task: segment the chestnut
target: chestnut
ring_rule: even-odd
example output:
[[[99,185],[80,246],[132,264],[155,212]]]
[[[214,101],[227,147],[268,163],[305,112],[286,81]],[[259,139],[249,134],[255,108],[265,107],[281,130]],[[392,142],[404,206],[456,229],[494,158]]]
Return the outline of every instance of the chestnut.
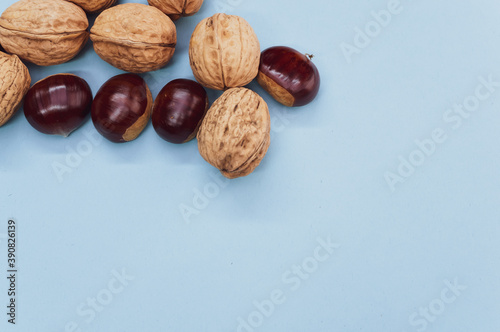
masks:
[[[29,123],[37,130],[45,134],[67,136],[77,128],[82,125],[90,110],[92,102],[92,93],[90,87],[84,79],[72,74],[63,73],[49,76],[35,83],[28,91],[25,97],[24,104],[24,114]]]
[[[283,105],[292,107],[305,105],[311,102],[316,96],[319,90],[320,84],[320,76],[317,68],[311,60],[312,56],[302,54],[294,49],[283,46],[276,46],[264,50],[261,54],[261,60],[257,79],[259,84],[275,99]]]
[[[91,117],[95,127],[100,134],[110,141],[118,143],[130,141],[136,139],[146,126],[150,118],[153,102],[152,95],[144,79],[135,74],[126,73],[118,75],[111,78],[103,84],[97,93],[92,104],[91,111]]]
[[[208,108],[208,99],[206,91],[199,83],[192,80],[184,79],[176,79],[164,86],[156,98],[153,109],[152,121],[154,129],[160,137],[169,142],[179,144],[189,141],[195,137]]]

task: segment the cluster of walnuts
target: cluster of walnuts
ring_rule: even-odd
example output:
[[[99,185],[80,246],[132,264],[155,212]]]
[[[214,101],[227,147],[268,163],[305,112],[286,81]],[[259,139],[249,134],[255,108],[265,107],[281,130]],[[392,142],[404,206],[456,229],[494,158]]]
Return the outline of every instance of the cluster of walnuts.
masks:
[[[8,54],[0,52],[0,94],[7,96],[0,103],[0,127],[8,120],[19,106],[31,83],[28,71],[19,59],[43,66],[55,65],[69,61],[79,53],[90,37],[95,51],[101,58],[115,67],[128,72],[142,73],[159,69],[166,65],[173,56],[177,40],[176,26],[172,21],[196,13],[202,5],[203,0],[148,0],[150,5],[131,3],[116,5],[116,0],[19,0],[0,15],[0,43]],[[270,118],[267,103],[254,92],[243,87],[258,76],[260,57],[260,44],[252,27],[241,17],[223,14],[217,14],[201,21],[196,27],[191,38],[189,52],[190,65],[197,81],[207,88],[226,91],[208,111],[198,133],[199,150],[204,159],[221,170],[224,175],[230,178],[240,177],[251,173],[263,158],[269,146]],[[88,13],[99,13],[90,31],[87,17]]]

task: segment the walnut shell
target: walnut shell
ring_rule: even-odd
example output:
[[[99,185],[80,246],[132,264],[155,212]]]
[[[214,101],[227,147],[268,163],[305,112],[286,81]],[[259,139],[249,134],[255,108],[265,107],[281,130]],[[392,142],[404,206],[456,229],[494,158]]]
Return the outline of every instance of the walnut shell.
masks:
[[[199,11],[203,3],[203,0],[148,0],[149,4],[159,9],[173,20],[177,20],[181,17],[193,15]]]
[[[14,114],[19,108],[23,99],[29,88],[31,83],[31,78],[27,68],[16,55],[10,55],[0,52],[0,127],[4,125]]]
[[[44,66],[59,64],[69,61],[83,48],[88,38],[88,21],[85,12],[75,4],[61,0],[20,0],[6,9],[0,17],[0,42],[7,52],[14,54],[27,61]]]
[[[205,116],[197,136],[199,152],[204,159],[212,165],[219,169],[224,176],[231,179],[248,175],[258,166],[268,150],[270,142],[270,117],[267,104],[257,93],[245,88],[232,88],[224,92],[220,98],[216,100]]]
[[[173,56],[177,39],[176,34],[176,28],[172,20],[157,8],[142,4],[128,3],[115,6],[105,10],[97,17],[91,31],[90,37],[94,44],[95,51],[102,59],[121,70],[138,73],[156,70],[166,65]]]
[[[189,52],[190,62],[195,78],[206,87],[218,90],[243,86],[251,82],[258,74],[260,58],[260,44],[252,28],[247,21],[238,16],[222,14],[217,14],[200,22],[195,29],[191,38]]]
[[[118,0],[66,0],[74,3],[79,6],[83,9],[88,13],[91,14],[99,12],[112,6],[116,4]]]

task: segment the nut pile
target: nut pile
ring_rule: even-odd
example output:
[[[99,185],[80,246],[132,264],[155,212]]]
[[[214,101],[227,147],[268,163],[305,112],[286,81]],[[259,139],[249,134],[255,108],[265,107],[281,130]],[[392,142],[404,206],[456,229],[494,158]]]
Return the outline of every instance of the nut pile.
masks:
[[[260,44],[255,31],[243,17],[220,13],[204,19],[197,25],[191,37],[189,49],[189,62],[196,81],[179,78],[166,84],[154,101],[146,81],[136,74],[157,70],[167,65],[174,55],[177,39],[177,30],[173,21],[197,13],[202,6],[204,0],[148,0],[149,5],[134,3],[117,5],[117,0],[20,0],[5,10],[0,18],[0,127],[9,120],[24,101],[24,112],[29,124],[42,133],[66,136],[81,126],[90,113],[94,126],[99,133],[112,142],[126,142],[136,139],[152,119],[154,129],[160,137],[169,142],[179,144],[197,137],[199,152],[203,158],[230,179],[246,176],[254,171],[266,154],[270,144],[270,116],[267,103],[255,92],[243,87],[255,79],[276,100],[286,106],[302,106],[311,102],[319,92],[320,79],[318,71],[311,58],[287,47],[271,47],[261,53]],[[81,77],[65,73],[50,76],[36,83],[30,88],[31,81],[28,69],[21,60],[42,66],[56,65],[72,60],[83,48],[90,37],[97,56],[111,65],[128,73],[115,76],[104,83],[94,97],[88,84]],[[224,91],[210,108],[205,88]],[[89,34],[87,14],[98,14]]]

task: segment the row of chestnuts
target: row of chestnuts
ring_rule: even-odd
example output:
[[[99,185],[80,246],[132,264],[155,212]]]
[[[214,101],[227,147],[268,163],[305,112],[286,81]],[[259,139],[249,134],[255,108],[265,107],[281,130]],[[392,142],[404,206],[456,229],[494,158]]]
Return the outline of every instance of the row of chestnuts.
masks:
[[[191,80],[183,79],[174,80],[163,88],[156,99],[153,110],[153,97],[146,83],[139,75],[127,73],[115,76],[104,83],[93,99],[91,90],[86,81],[76,75],[68,74],[59,74],[48,77],[36,83],[29,89],[24,102],[24,110],[27,120],[35,129],[46,134],[67,136],[83,124],[89,113],[96,129],[100,134],[109,140],[117,143],[130,141],[136,139],[146,126],[153,112],[153,123],[155,129],[161,138],[173,143],[182,143],[190,140],[195,137],[202,120],[208,108],[208,100],[206,92],[200,84]]]

